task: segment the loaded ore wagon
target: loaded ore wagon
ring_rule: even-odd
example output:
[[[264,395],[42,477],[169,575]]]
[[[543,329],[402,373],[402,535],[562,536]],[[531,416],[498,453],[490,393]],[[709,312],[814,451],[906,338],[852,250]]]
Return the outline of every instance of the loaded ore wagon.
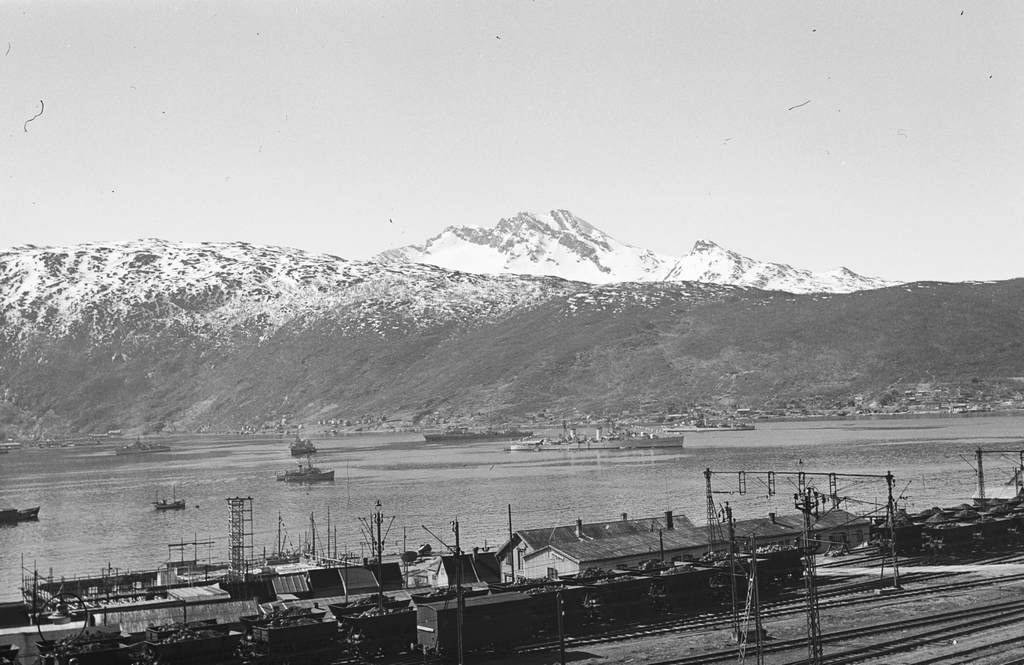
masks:
[[[659,600],[657,589],[652,589],[653,583],[651,577],[641,576],[609,576],[588,581],[578,580],[587,587],[585,594],[584,604],[590,620],[596,622],[608,622],[624,620],[656,612]]]
[[[563,632],[568,633],[578,633],[587,622],[587,614],[584,606],[584,602],[588,588],[584,586],[569,584],[562,581],[545,578],[511,583],[498,583],[489,585],[493,594],[519,592],[529,595],[533,600],[533,607],[530,613],[535,619],[538,636],[550,633],[551,636],[557,635],[557,613],[561,609],[563,621]]]
[[[757,573],[760,591],[772,591],[798,581],[802,579],[804,572],[804,563],[802,550],[793,546],[765,551],[759,550],[757,554]],[[744,569],[749,570],[749,564],[744,560]]]
[[[711,585],[712,571],[704,569],[677,568],[669,569],[651,577],[650,595],[656,610],[664,612],[682,612],[703,609],[713,604],[714,597]]]
[[[533,609],[531,613],[535,620],[535,625],[538,636],[555,637],[558,633],[558,611],[562,613],[562,628],[565,633],[571,634],[580,632],[589,620],[584,604],[588,587],[576,585],[548,585],[527,590],[526,593],[533,599]]]
[[[181,624],[172,624],[160,626],[151,626],[146,629],[145,652],[149,660],[164,665],[213,665],[231,660],[235,649],[243,637],[243,632],[231,630],[229,626],[224,624],[217,624],[215,619]]]
[[[365,659],[387,657],[411,651],[417,643],[417,613],[406,600],[403,606],[380,609],[373,607],[358,613],[343,614],[337,617],[340,627],[340,636],[351,654]]]
[[[328,663],[335,659],[340,649],[336,640],[338,625],[334,620],[324,621],[324,612],[283,610],[269,614],[264,617],[243,617],[243,621],[250,626],[248,634],[239,647],[243,663],[254,665],[318,665]]]
[[[541,630],[540,623],[553,621],[554,616],[536,617],[535,612],[534,598],[518,591],[465,598],[463,612],[463,653],[478,652],[504,652],[528,640]],[[416,607],[416,627],[418,644],[425,654],[448,658],[456,657],[458,649],[457,641],[457,600],[421,604]]]
[[[127,665],[132,662],[129,646],[121,642],[121,636],[117,633],[99,633],[66,638],[58,641],[40,640],[35,642],[39,655],[38,665],[69,665],[73,663],[77,665]]]

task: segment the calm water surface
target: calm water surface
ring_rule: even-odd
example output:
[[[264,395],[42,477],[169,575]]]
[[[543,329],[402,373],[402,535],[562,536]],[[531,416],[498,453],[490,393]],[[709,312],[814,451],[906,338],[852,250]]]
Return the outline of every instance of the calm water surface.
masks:
[[[705,511],[703,469],[730,470],[748,469],[895,474],[903,505],[911,510],[967,502],[975,489],[973,450],[978,446],[1008,450],[1023,449],[1024,416],[856,421],[759,423],[757,431],[691,434],[682,450],[563,453],[508,453],[501,443],[427,444],[417,435],[372,435],[318,440],[318,466],[335,469],[335,482],[300,486],[275,481],[275,474],[294,465],[285,440],[212,437],[168,441],[174,451],[140,456],[114,456],[113,446],[19,451],[0,456],[0,506],[42,506],[40,521],[0,529],[0,599],[17,598],[22,555],[27,566],[57,574],[97,573],[107,566],[148,570],[179,554],[167,545],[195,538],[214,541],[214,546],[199,548],[199,559],[227,560],[227,496],[253,497],[256,551],[275,548],[279,511],[292,545],[298,545],[309,529],[310,512],[315,513],[319,536],[322,540],[329,508],[340,551],[366,553],[358,517],[370,514],[378,498],[386,515],[395,515],[387,546],[395,552],[427,542],[439,547],[423,526],[450,542],[450,520],[460,518],[464,546],[498,544],[507,537],[507,504],[511,504],[515,528],[537,527],[617,518],[622,511],[634,516],[653,516],[670,509],[703,525]],[[730,502],[739,517],[793,512],[791,482],[778,479],[778,496],[769,498],[761,477],[749,476],[746,495],[718,494],[716,499]],[[851,497],[845,508],[868,512],[885,497],[884,481],[840,481],[840,494]],[[1009,480],[1017,455],[985,456],[989,486]],[[170,498],[172,489],[189,503],[187,510],[156,513],[151,504],[157,494]],[[735,478],[723,475],[714,479],[715,490],[735,491]]]

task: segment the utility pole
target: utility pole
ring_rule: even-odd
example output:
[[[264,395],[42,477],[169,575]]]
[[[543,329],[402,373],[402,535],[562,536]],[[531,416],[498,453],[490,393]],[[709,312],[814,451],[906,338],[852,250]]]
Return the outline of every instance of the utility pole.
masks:
[[[734,522],[730,505],[727,501],[724,508],[725,516],[728,532],[728,560],[730,580],[731,603],[732,613],[732,634],[734,640],[739,641],[740,638],[738,616],[738,598],[736,581],[735,538]]]
[[[512,546],[512,505],[510,502],[509,507],[509,570],[511,573],[509,580],[511,582],[515,582],[515,547]],[[564,430],[565,424],[563,420],[562,427]]]
[[[750,619],[752,614],[754,619],[755,651],[755,665],[764,665],[763,646],[763,631],[760,612],[759,585],[757,570],[757,547],[756,536],[752,535],[749,539],[748,545],[750,557],[746,604],[739,642],[738,661],[739,665],[745,665],[747,661],[746,656],[750,638]]]
[[[314,515],[312,511],[310,514],[311,536],[311,545],[310,550],[313,561],[316,562],[317,560],[316,549],[316,531]]]
[[[986,503],[985,490],[985,483],[983,467],[983,451],[979,446],[976,451],[977,474],[978,482],[978,491],[979,505],[984,507]]]
[[[751,592],[754,596],[754,622],[755,646],[757,649],[755,656],[755,661],[756,665],[764,665],[765,661],[764,646],[764,630],[761,625],[761,584],[758,580],[758,536],[751,536]]]
[[[559,641],[560,665],[566,665],[565,650],[564,612],[564,606],[562,596],[562,590],[558,589],[555,594],[556,598],[557,625],[558,629]]]
[[[457,644],[457,661],[458,665],[464,665],[463,636],[464,599],[462,585],[463,570],[462,559],[462,553],[460,545],[460,537],[459,522],[457,518],[451,523],[455,538],[456,590],[456,597],[457,603],[456,612],[457,616],[456,620]]]
[[[713,497],[711,480],[712,476],[712,472],[710,468],[706,468],[704,472],[706,483],[706,502],[707,518],[708,540],[708,553],[712,555],[715,551],[715,544],[722,540],[721,530]]]
[[[812,538],[811,523],[811,514],[817,507],[817,496],[813,488],[807,486],[802,494],[794,494],[794,505],[803,515],[802,545],[805,561],[805,584],[807,608],[807,633],[808,665],[821,665],[822,655],[820,617],[816,583],[815,562],[815,552],[816,544]]]
[[[391,515],[389,524],[386,530],[382,532],[382,524],[384,520],[384,516],[381,510],[382,505],[379,499],[375,503],[376,511],[367,518],[363,517],[358,518],[362,524],[364,540],[365,544],[369,545],[371,557],[375,555],[377,562],[378,602],[378,609],[383,609],[384,598],[383,587],[383,566],[382,561],[384,541],[389,533],[395,518]]]
[[[889,551],[893,573],[893,589],[899,589],[899,569],[897,555],[895,513],[895,502],[893,494],[894,478],[891,472],[887,472],[886,477],[888,491],[887,502],[887,519],[889,530]],[[981,458],[979,448],[979,464]],[[979,465],[979,474],[981,469]]]
[[[373,521],[376,527],[376,542],[377,566],[378,588],[378,610],[383,610],[384,605],[382,563],[382,552],[383,546],[382,529],[383,515],[381,511],[382,504],[379,499],[376,502],[376,511],[373,516]]]

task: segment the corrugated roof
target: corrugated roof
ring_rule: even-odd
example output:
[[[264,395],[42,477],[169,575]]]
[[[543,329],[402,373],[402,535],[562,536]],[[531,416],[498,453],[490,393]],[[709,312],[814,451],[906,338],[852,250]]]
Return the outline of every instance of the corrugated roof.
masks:
[[[230,598],[230,594],[216,585],[211,585],[207,586],[183,587],[167,589],[167,594],[169,598],[185,602],[209,602],[219,600],[225,600]]]
[[[292,594],[297,596],[310,593],[309,581],[306,573],[295,573],[297,574],[281,575],[272,578],[272,583],[275,594]]]
[[[682,550],[689,550],[707,547],[707,536],[706,531],[696,528],[664,530],[660,540],[658,533],[638,533],[590,541],[578,541],[551,545],[544,549],[551,549],[581,564],[588,562],[610,560],[621,558],[650,555],[654,557],[659,555],[663,546],[666,553]]]
[[[103,613],[97,613],[93,615],[96,625],[115,626],[119,625],[122,632],[130,634],[144,632],[148,626],[179,622],[184,620],[193,621],[216,619],[221,623],[236,623],[240,616],[256,614],[256,602],[251,600],[200,604],[187,604],[187,609],[181,606],[146,609],[125,609]]]
[[[665,549],[687,549],[707,545],[707,534],[705,528],[695,526],[682,515],[674,515],[675,529],[665,529],[664,517],[594,523],[581,526],[582,538],[578,536],[576,525],[516,531],[516,536],[536,552],[551,547],[575,560],[591,561],[659,552],[658,533],[660,528],[665,539]],[[804,517],[800,514],[776,515],[774,521],[768,517],[737,520],[735,524],[736,536],[743,538],[753,535],[766,539],[800,535]],[[813,522],[812,529],[819,530],[869,526],[869,520],[839,509],[823,511]],[[612,541],[603,547],[594,544]],[[507,543],[498,553],[507,551]]]
[[[659,530],[668,531],[664,516],[648,518],[617,520],[583,524],[581,530],[584,539],[595,540],[639,533],[655,533]],[[516,535],[532,549],[538,549],[550,544],[558,544],[579,541],[574,525],[516,531]],[[683,515],[673,515],[674,530],[683,530],[694,526],[690,520]],[[499,553],[506,549],[502,548]]]

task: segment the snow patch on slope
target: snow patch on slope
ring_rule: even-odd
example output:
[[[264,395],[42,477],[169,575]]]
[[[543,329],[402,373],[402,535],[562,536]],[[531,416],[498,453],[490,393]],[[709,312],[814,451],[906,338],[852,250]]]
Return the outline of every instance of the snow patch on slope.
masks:
[[[240,334],[265,338],[283,325],[330,313],[358,329],[379,334],[452,320],[487,320],[536,303],[561,290],[568,291],[568,285],[557,280],[540,280],[507,275],[491,276],[457,273],[432,266],[408,264],[383,265],[375,261],[355,261],[288,248],[257,246],[246,243],[178,243],[149,239],[118,243],[90,243],[68,247],[22,247],[0,252],[0,335],[14,341],[34,333],[61,335],[84,330],[97,342],[117,333],[124,325],[173,326],[213,337]]]

